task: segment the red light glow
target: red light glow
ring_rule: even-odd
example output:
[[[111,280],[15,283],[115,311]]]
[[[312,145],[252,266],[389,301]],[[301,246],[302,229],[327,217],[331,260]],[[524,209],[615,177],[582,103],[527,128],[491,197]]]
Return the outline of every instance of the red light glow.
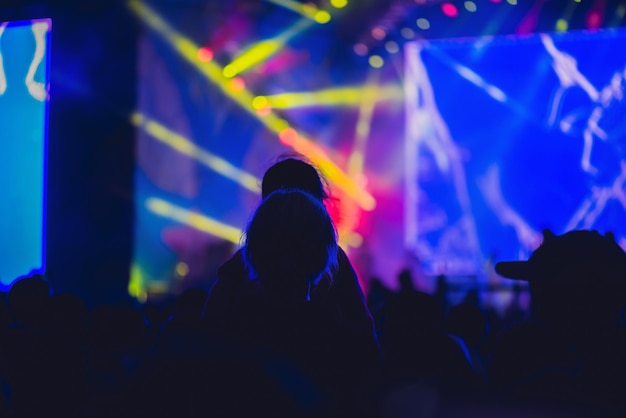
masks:
[[[296,141],[298,137],[298,133],[292,128],[287,128],[282,131],[281,131],[279,135],[279,139],[283,144],[288,145],[292,145]]]
[[[586,25],[588,29],[597,29],[601,27],[602,25],[602,18],[601,14],[597,11],[591,11],[586,17]]]
[[[213,53],[211,49],[205,47],[201,47],[198,51],[197,55],[200,62],[208,62],[212,60],[213,58]]]
[[[235,92],[239,92],[245,89],[245,84],[244,80],[239,77],[233,77],[229,82],[229,87],[231,90]]]
[[[269,105],[265,107],[264,108],[256,110],[257,115],[259,115],[260,117],[264,117],[268,116],[271,113],[272,109]],[[282,142],[282,138],[280,138],[281,140]]]

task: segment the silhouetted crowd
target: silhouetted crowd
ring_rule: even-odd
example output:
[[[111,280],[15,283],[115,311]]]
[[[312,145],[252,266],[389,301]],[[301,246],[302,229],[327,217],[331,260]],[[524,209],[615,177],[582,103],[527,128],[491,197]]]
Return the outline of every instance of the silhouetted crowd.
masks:
[[[591,231],[573,231],[557,237],[545,230],[543,243],[527,261],[496,263],[500,276],[527,282],[531,293],[530,314],[499,318],[486,310],[471,290],[460,304],[448,308],[440,298],[417,290],[408,269],[398,275],[398,290],[390,291],[380,281],[372,280],[366,300],[350,260],[338,244],[334,224],[323,203],[329,197],[323,177],[301,157],[282,158],[265,173],[262,183],[262,199],[246,228],[244,245],[220,267],[211,291],[189,290],[167,303],[126,306],[103,305],[90,310],[75,295],[54,293],[40,276],[18,280],[0,300],[0,416],[19,417],[353,417],[502,417],[623,416],[626,412],[626,255],[611,236]]]

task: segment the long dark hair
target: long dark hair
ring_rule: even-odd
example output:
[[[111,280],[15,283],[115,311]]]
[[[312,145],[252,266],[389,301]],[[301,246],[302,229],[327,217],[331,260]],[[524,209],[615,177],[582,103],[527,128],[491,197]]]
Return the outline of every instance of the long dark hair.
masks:
[[[331,218],[321,201],[307,192],[295,189],[280,189],[268,195],[256,210],[246,229],[243,252],[245,264],[250,278],[281,292],[297,292],[315,282],[323,275],[336,268],[338,249],[336,231]]]
[[[301,190],[306,192],[320,201],[324,201],[330,198],[328,183],[324,175],[309,161],[303,155],[297,154],[282,154],[277,160],[265,173],[262,180],[262,197],[265,198],[274,191],[287,188]]]

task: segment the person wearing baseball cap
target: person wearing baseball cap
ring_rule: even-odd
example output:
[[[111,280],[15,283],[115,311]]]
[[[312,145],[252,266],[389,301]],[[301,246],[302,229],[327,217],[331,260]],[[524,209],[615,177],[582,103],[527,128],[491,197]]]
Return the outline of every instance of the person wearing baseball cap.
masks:
[[[616,242],[612,233],[602,235],[596,231],[576,230],[557,236],[546,229],[542,245],[534,251],[528,260],[500,262],[495,265],[496,272],[504,277],[529,282],[532,318],[529,323],[512,330],[501,337],[489,367],[489,377],[494,385],[511,389],[517,393],[591,401],[606,406],[617,407],[626,412],[626,405],[615,381],[626,377],[626,335],[624,331],[623,309],[626,304],[626,254]]]
[[[527,261],[518,261],[498,262],[495,267],[497,273],[506,278],[528,281],[531,293],[533,318],[557,327],[554,332],[573,332],[577,335],[587,331],[591,332],[598,331],[598,327],[610,323],[615,324],[626,301],[626,252],[616,243],[613,234],[602,235],[596,231],[578,230],[556,236],[546,229],[543,243],[531,256]]]

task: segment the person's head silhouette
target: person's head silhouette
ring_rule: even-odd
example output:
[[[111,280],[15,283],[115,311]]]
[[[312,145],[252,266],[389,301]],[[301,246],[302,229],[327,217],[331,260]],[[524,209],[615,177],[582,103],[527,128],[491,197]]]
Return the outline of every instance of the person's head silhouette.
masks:
[[[311,164],[306,161],[304,157],[296,156],[291,156],[282,159],[270,167],[265,173],[262,180],[262,197],[265,198],[275,191],[282,189],[296,189],[304,191],[322,202],[329,197],[325,180],[318,170]]]
[[[504,277],[528,281],[530,285],[534,314],[536,318],[553,327],[557,331],[563,331],[571,335],[598,331],[605,327],[611,327],[615,325],[626,300],[626,254],[616,243],[612,234],[602,235],[595,231],[572,231],[558,237],[548,231],[544,231],[544,243],[533,253],[528,261],[502,262],[496,264],[496,271]]]
[[[13,283],[10,288],[8,296],[10,308],[17,324],[21,326],[25,326],[29,328],[38,328],[43,324],[44,318],[44,309],[48,301],[50,294],[50,289],[47,282],[39,275],[21,279]]]
[[[270,293],[295,300],[303,300],[310,295],[310,288],[329,270],[336,267],[338,247],[334,225],[325,207],[318,199],[303,191],[294,189],[279,189],[266,197],[257,209],[247,227],[243,252],[245,262],[250,278],[259,282]]]

